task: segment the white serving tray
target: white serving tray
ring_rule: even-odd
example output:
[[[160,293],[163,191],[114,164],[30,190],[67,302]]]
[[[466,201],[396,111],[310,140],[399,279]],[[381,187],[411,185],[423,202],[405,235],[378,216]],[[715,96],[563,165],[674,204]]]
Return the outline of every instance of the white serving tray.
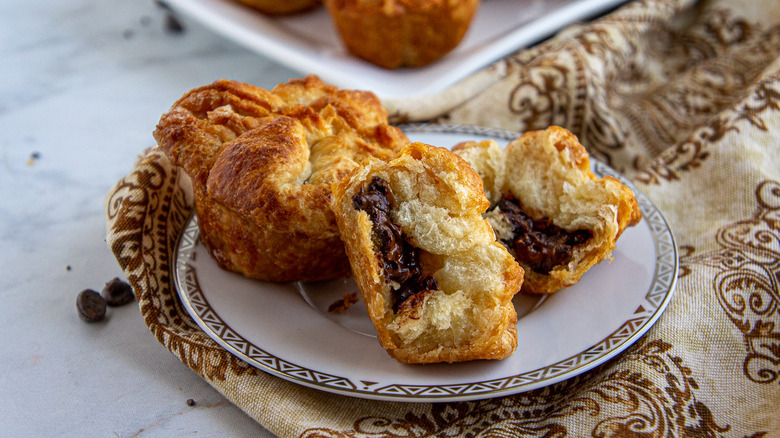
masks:
[[[395,99],[424,96],[440,92],[474,72],[500,58],[552,35],[566,25],[593,17],[621,4],[627,0],[483,0],[471,26],[460,45],[442,59],[425,67],[393,70],[383,69],[349,55],[341,42],[326,10],[322,7],[306,13],[289,17],[267,17],[232,0],[164,0],[175,10],[201,23],[227,38],[304,74],[316,74],[326,81],[342,88],[371,90],[382,99]]]

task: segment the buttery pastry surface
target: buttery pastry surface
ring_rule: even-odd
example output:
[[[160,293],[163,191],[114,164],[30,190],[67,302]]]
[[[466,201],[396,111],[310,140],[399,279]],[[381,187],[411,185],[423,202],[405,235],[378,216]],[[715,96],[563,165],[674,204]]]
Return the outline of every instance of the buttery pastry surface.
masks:
[[[159,145],[174,164],[183,168],[192,180],[202,240],[221,267],[255,278],[276,282],[325,280],[348,274],[349,266],[333,213],[329,207],[331,184],[345,176],[366,158],[390,159],[408,140],[400,130],[387,124],[387,114],[373,93],[340,89],[324,83],[314,75],[280,84],[269,90],[234,81],[222,80],[189,91],[162,116],[153,134]]]
[[[416,67],[427,65],[444,56],[459,44],[469,27],[480,2],[476,0],[324,0],[336,28],[348,51],[353,55],[385,68]]]
[[[389,162],[372,159],[333,186],[332,206],[351,262],[354,277],[377,333],[380,344],[396,360],[407,363],[457,362],[478,359],[502,359],[511,355],[517,347],[516,314],[511,300],[523,282],[523,271],[504,247],[496,241],[490,225],[481,215],[488,206],[479,177],[464,161],[448,150],[413,142]],[[387,253],[397,254],[390,262]],[[377,204],[384,207],[372,211]]]
[[[525,133],[503,148],[493,141],[465,142],[455,146],[452,151],[467,160],[481,177],[492,206],[486,217],[493,227],[499,240],[511,251],[525,271],[523,293],[550,294],[577,283],[585,272],[605,259],[610,259],[617,240],[623,231],[641,221],[641,212],[633,192],[618,180],[610,176],[598,178],[591,172],[589,155],[573,134],[562,128],[554,126],[544,130]],[[528,216],[536,229],[526,233],[510,217]],[[561,247],[539,245],[545,240],[561,242]]]

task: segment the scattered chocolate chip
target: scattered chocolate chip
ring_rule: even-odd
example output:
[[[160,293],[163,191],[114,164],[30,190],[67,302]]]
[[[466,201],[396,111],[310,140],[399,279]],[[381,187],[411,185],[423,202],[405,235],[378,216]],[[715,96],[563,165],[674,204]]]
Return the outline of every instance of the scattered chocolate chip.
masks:
[[[118,278],[114,278],[104,286],[101,292],[101,295],[105,300],[108,306],[121,306],[127,304],[135,299],[131,286],[129,284],[122,281]]]
[[[72,269],[71,265],[67,265],[66,268],[67,271],[71,271]]]
[[[106,301],[96,291],[89,289],[85,289],[77,296],[76,305],[80,318],[87,322],[96,322],[104,319],[106,312]]]
[[[188,399],[186,402],[187,405],[190,406],[194,406],[196,405],[196,401],[195,403],[194,399]]]
[[[171,13],[167,13],[165,19],[165,24],[164,28],[167,33],[172,34],[179,34],[183,33],[185,29],[183,25],[176,16]]]

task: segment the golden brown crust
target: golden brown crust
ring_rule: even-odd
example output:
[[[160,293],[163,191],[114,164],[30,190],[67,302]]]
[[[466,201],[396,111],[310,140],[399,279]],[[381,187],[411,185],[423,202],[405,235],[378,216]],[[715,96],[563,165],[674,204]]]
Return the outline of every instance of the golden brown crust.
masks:
[[[429,64],[445,55],[459,44],[467,30],[479,5],[479,0],[325,0],[325,4],[343,41],[349,52],[353,55],[385,68],[392,69],[400,67],[417,67]]]
[[[481,216],[489,204],[484,195],[479,177],[465,161],[445,149],[414,143],[401,151],[390,163],[372,159],[333,186],[332,204],[353,270],[353,274],[381,344],[391,356],[404,363],[452,362],[479,359],[501,359],[510,356],[517,347],[516,315],[511,300],[522,284],[523,272],[508,252],[496,241],[489,224]],[[380,261],[373,225],[366,212],[355,208],[353,197],[376,176],[387,182],[392,192],[392,219],[403,231],[411,245],[419,249],[423,273],[436,279],[439,289],[420,292],[403,302],[395,313],[392,306],[392,285],[388,283]]]
[[[269,91],[248,84],[224,80],[189,91],[161,119],[153,135],[173,163],[183,168],[192,178],[201,230],[205,243],[221,266],[254,278],[276,282],[321,280],[348,274],[349,268],[333,214],[329,207],[331,184],[346,175],[366,158],[390,159],[408,140],[401,131],[387,124],[387,114],[373,93],[342,90],[324,83],[313,75],[281,84]]]
[[[577,283],[590,268],[611,256],[616,241],[626,227],[636,225],[641,219],[641,212],[633,192],[618,180],[610,176],[597,178],[590,169],[589,155],[573,134],[562,128],[553,126],[545,130],[529,132],[513,141],[503,150],[496,144],[469,142],[458,145],[452,150],[468,160],[486,181],[500,181],[500,186],[493,190],[518,200],[524,212],[536,220],[547,217],[557,226],[567,231],[588,230],[592,237],[584,244],[575,247],[570,263],[556,266],[548,273],[535,272],[526,262],[518,261],[525,270],[523,293],[550,294]],[[487,215],[500,239],[510,246],[513,235],[502,214],[492,211]],[[497,154],[503,157],[503,167],[492,164]],[[503,176],[494,172],[504,172]]]
[[[258,11],[268,15],[286,15],[298,13],[306,11],[315,7],[322,2],[319,0],[235,0]]]

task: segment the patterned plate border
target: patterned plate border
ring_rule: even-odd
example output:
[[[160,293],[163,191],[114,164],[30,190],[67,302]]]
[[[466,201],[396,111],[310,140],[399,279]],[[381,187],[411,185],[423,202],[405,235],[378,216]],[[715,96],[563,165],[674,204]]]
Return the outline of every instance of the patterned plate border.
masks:
[[[558,362],[533,370],[501,378],[470,383],[446,385],[418,385],[392,384],[374,387],[374,382],[361,381],[359,386],[347,377],[328,374],[287,361],[264,350],[243,337],[229,326],[210,305],[199,285],[196,269],[189,262],[193,259],[200,234],[197,218],[194,214],[180,234],[173,266],[173,275],[178,294],[188,312],[202,329],[214,340],[233,354],[264,371],[292,382],[334,393],[370,399],[421,402],[461,401],[515,394],[546,386],[575,376],[601,365],[627,348],[647,332],[666,309],[675,289],[679,266],[678,250],[669,225],[656,206],[630,182],[606,164],[591,157],[592,170],[597,176],[612,175],[633,190],[655,243],[656,263],[653,279],[643,300],[629,319],[606,337],[585,350]],[[407,133],[463,133],[508,140],[518,137],[517,132],[493,128],[447,124],[407,124],[400,127]]]

